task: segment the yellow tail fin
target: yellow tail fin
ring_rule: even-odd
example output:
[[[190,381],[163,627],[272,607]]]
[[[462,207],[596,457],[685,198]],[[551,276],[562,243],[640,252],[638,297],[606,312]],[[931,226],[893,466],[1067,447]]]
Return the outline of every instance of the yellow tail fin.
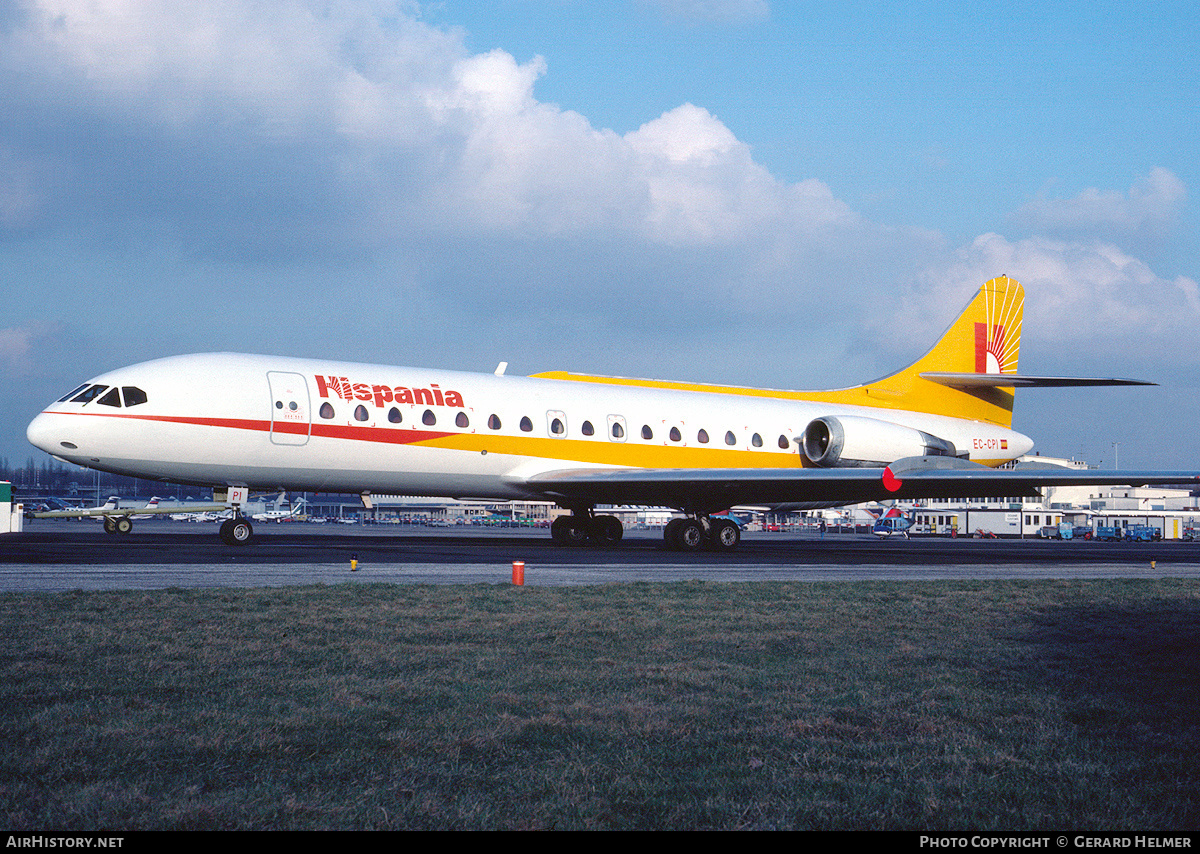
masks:
[[[1015,280],[1002,276],[986,282],[973,299],[933,347],[912,365],[889,377],[860,387],[865,397],[881,399],[878,405],[984,421],[1011,428],[1014,393],[1012,388],[979,387],[959,388],[923,378],[924,373],[1005,374],[1017,372],[1024,297],[1023,287]]]

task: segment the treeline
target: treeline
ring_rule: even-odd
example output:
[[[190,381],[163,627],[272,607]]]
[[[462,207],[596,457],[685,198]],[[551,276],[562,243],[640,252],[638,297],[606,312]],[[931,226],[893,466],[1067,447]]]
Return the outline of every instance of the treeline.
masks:
[[[30,455],[23,465],[16,464],[5,457],[0,457],[0,481],[11,482],[16,495],[65,496],[79,495],[86,497],[94,497],[98,488],[102,496],[117,495],[133,496],[154,492],[158,494],[174,494],[175,487],[156,481],[148,481],[137,478],[97,472],[74,465],[63,463],[47,456],[41,463]]]

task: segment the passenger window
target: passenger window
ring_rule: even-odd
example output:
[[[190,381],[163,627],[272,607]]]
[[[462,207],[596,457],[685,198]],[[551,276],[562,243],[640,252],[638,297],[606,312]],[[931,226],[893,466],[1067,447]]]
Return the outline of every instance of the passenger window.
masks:
[[[585,420],[582,424],[581,429],[582,434],[586,436],[594,436],[594,427],[590,421]]]
[[[319,409],[319,414],[322,419],[333,419],[335,415],[334,409],[329,402],[324,402]]]
[[[759,433],[754,433],[751,440],[754,447],[763,447],[763,441]]]
[[[467,428],[469,425],[469,421],[468,417],[465,413],[460,411],[456,417],[456,426],[460,428]]]
[[[778,440],[778,444],[779,448],[787,450],[790,446],[790,443],[787,437],[781,434]]]
[[[147,394],[139,388],[135,387],[122,387],[122,391],[125,407],[130,407],[147,402],[148,398]]]
[[[609,434],[612,441],[624,442],[626,437],[626,423],[624,417],[620,415],[608,415],[607,418]]]
[[[365,406],[360,404],[356,408],[354,412],[354,417],[356,421],[364,422],[369,420],[369,414]]]
[[[682,439],[681,433],[678,427],[672,426],[669,433],[669,437],[671,441],[676,442],[680,442]]]
[[[425,426],[434,426],[436,423],[436,418],[432,410],[428,409],[423,412],[422,421]]]
[[[645,440],[649,440],[653,439],[653,433],[649,425],[643,425],[641,432],[641,437]]]
[[[121,402],[118,388],[114,387],[101,397],[97,402],[101,405],[116,407],[121,407]]]
[[[397,424],[402,423],[402,414],[397,407],[390,407],[388,414],[388,422]]]
[[[725,444],[732,446],[736,444],[736,438],[732,431],[727,431],[725,438]]]
[[[488,427],[493,430],[497,430],[501,429],[501,421],[497,415],[493,414],[489,416],[488,423]]]
[[[550,426],[550,432],[556,436],[562,436],[565,432],[565,427],[562,421],[557,417],[552,419]]]
[[[523,416],[519,425],[522,432],[532,432],[533,427],[531,419],[527,416]]]
[[[709,442],[709,435],[705,429],[701,428],[698,432],[697,439],[699,443],[706,444]]]

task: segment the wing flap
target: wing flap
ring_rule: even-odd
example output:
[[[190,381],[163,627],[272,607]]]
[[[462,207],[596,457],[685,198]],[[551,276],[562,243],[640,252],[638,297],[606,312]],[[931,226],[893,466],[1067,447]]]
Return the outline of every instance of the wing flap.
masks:
[[[1033,495],[1039,487],[1065,485],[1094,485],[1199,484],[1200,474],[1173,471],[1108,471],[1063,469],[1052,465],[1027,464],[1011,469],[995,469],[965,460],[943,457],[917,457],[900,460],[884,468],[713,469],[578,469],[544,472],[525,479],[525,486],[563,505],[630,504],[676,507],[692,512],[707,513],[737,505],[818,502],[826,504],[847,504],[878,500]]]

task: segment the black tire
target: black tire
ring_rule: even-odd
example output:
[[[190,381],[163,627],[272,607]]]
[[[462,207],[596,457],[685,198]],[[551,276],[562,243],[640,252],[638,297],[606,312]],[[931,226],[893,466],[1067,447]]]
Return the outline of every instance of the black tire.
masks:
[[[674,538],[680,551],[693,552],[703,548],[706,539],[704,527],[701,522],[695,519],[684,519],[676,530]]]
[[[127,535],[132,532],[132,521],[127,517],[121,517],[115,520],[114,525],[115,530],[118,534]]]
[[[610,515],[603,515],[592,518],[589,531],[591,538],[596,544],[607,546],[620,542],[623,537],[623,526],[617,517]]]
[[[576,546],[584,544],[588,538],[588,532],[585,520],[574,515],[560,516],[553,521],[551,527],[551,535],[554,542],[560,545],[569,546]]]
[[[251,523],[244,517],[224,521],[220,528],[221,539],[228,545],[244,545],[250,542],[253,537],[253,529]]]
[[[679,526],[686,520],[680,518],[676,518],[668,521],[664,529],[664,544],[670,550],[677,551],[681,548],[676,537]]]
[[[103,519],[103,530],[108,534],[112,534],[116,533],[116,520],[110,516],[105,516]]]
[[[714,551],[726,552],[734,550],[740,542],[740,530],[737,524],[731,520],[725,519],[713,521],[710,533],[710,544]]]

